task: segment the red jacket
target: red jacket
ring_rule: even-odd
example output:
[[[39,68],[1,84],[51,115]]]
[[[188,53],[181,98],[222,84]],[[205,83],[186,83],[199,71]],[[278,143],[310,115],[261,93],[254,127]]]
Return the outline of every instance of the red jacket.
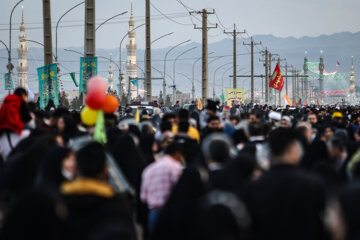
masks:
[[[4,100],[4,101],[0,109],[0,130],[8,129],[20,135],[24,126],[24,124],[21,119],[20,114],[20,110],[21,106],[23,103],[23,99],[20,97],[16,95],[8,95]]]

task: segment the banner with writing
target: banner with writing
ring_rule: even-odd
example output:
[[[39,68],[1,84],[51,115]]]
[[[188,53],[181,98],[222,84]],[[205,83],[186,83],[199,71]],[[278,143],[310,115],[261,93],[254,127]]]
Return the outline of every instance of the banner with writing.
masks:
[[[232,103],[238,104],[244,102],[244,89],[236,88],[227,88],[226,91],[226,100],[227,106],[232,106]]]
[[[40,108],[44,110],[50,100],[52,100],[55,106],[59,105],[58,87],[57,80],[57,65],[55,64],[51,64],[38,68],[37,69],[39,79],[40,93]]]
[[[4,77],[5,81],[5,88],[3,89],[8,90],[9,90],[9,87],[8,88],[9,82],[9,77],[8,73],[5,73]],[[11,82],[10,84],[11,88],[10,90],[14,90],[14,84],[12,76],[11,78]]]
[[[80,60],[80,79],[79,92],[82,93],[87,93],[87,88],[86,86],[88,81],[92,76],[96,76],[97,74],[97,57],[81,57]]]

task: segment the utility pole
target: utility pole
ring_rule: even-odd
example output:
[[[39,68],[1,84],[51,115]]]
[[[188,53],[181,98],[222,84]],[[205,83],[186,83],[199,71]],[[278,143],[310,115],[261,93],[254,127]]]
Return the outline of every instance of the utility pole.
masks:
[[[224,33],[227,34],[231,34],[233,37],[233,88],[237,88],[237,77],[236,79],[237,71],[237,58],[236,53],[237,55],[236,44],[236,39],[238,34],[245,34],[246,32],[246,30],[245,30],[242,32],[240,32],[236,31],[236,26],[234,23],[234,28],[232,32],[226,32],[224,29]]]
[[[286,95],[288,95],[288,76],[287,78],[288,72],[288,66],[286,61],[285,70],[286,77],[285,77],[286,91]]]
[[[251,43],[249,44],[245,44],[243,41],[243,45],[250,45],[251,47],[251,103],[255,102],[254,101],[254,46],[256,45],[260,45],[262,44],[261,40],[259,43],[255,43],[253,40],[253,37],[251,37]]]
[[[151,101],[152,93],[152,84],[151,79],[152,81],[151,72],[151,37],[150,18],[150,0],[145,0],[146,4],[146,64],[145,69],[146,73],[145,80],[146,96],[145,100],[147,101]]]
[[[265,84],[265,103],[268,103],[269,101],[269,68],[269,52],[266,47],[264,51],[262,51],[263,55],[266,58],[263,60],[260,59],[258,60],[264,62],[265,72],[265,76],[264,74],[265,80],[265,81],[263,84],[262,82],[263,88]]]
[[[203,9],[202,11],[190,12],[190,14],[196,13],[197,14],[201,14],[202,16],[202,27],[200,28],[195,25],[194,26],[195,29],[202,29],[202,100],[204,104],[207,99],[208,99],[208,35],[207,33],[209,28],[217,28],[217,23],[215,27],[208,27],[207,22],[208,13],[209,14],[215,14],[214,8],[212,12],[208,12],[207,9]]]
[[[44,46],[44,65],[47,65],[52,64],[53,59],[52,42],[52,36],[51,19],[51,15],[50,0],[43,0],[43,22]]]
[[[95,47],[96,38],[95,31],[95,0],[85,0],[85,37],[84,52],[85,56],[90,57],[94,57],[96,56]]]

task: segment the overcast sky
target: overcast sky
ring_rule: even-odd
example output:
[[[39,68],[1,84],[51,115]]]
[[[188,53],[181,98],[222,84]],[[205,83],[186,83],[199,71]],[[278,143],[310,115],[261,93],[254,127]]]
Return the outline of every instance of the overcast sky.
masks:
[[[329,34],[346,31],[357,32],[360,28],[360,0],[220,0],[182,0],[184,4],[193,9],[199,10],[203,8],[214,8],[217,15],[209,15],[209,21],[213,23],[220,23],[230,31],[234,23],[238,26],[239,30],[246,29],[250,35],[263,34],[272,34],[276,36],[287,37],[317,36],[323,34]],[[190,37],[193,41],[201,42],[201,31],[193,29],[192,21],[201,27],[201,23],[196,19],[190,17],[186,9],[176,0],[151,0],[153,5],[174,20],[171,21],[165,18],[153,7],[151,9],[152,19],[152,40],[171,31],[176,33],[153,44],[153,48],[158,48],[175,44]],[[96,44],[97,48],[114,48],[119,46],[120,40],[127,30],[130,12],[130,0],[96,0],[96,13],[97,25],[108,18],[124,11],[129,11],[127,15],[115,19],[100,28],[97,32]],[[83,45],[84,33],[83,29],[84,17],[84,4],[65,16],[61,22],[58,32],[59,47],[78,47]],[[42,0],[24,0],[23,4],[24,8],[28,39],[43,42],[42,32]],[[8,26],[10,12],[17,0],[1,0],[0,15],[0,39],[8,43]],[[62,14],[82,0],[51,0],[53,28],[53,37],[55,40],[55,30],[56,22]],[[145,0],[134,0],[134,13],[137,25],[144,23],[144,12]],[[13,29],[13,47],[18,47],[18,26],[21,20],[21,6],[15,10],[13,17]],[[226,37],[222,32],[221,28],[209,30],[209,42],[217,41]],[[137,30],[137,42],[140,48],[144,48],[144,36],[145,28],[143,27]]]

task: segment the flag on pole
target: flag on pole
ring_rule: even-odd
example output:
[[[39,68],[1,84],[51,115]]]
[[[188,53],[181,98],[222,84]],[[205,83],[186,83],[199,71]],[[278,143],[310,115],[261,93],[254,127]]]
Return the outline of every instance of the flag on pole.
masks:
[[[296,100],[296,97],[294,97],[294,100],[293,105],[296,107],[298,104]]]
[[[135,121],[139,123],[140,121],[140,115],[139,108],[137,108],[134,119],[135,119]]]
[[[319,100],[317,100],[317,105],[320,106]]]
[[[5,82],[5,86],[4,90],[9,90],[9,74],[7,73],[6,72],[4,76]],[[14,83],[12,79],[12,76],[10,79],[10,90],[14,90]]]
[[[202,103],[200,98],[198,98],[198,102],[197,106],[198,110],[202,110],[203,108]]]
[[[292,106],[291,100],[285,93],[284,96],[284,104],[286,108],[286,105]]]
[[[98,64],[97,57],[81,57],[80,60],[80,80],[79,93],[87,93],[87,83],[90,78],[97,75],[97,66]]]
[[[273,88],[281,92],[284,85],[284,81],[279,64],[280,63],[278,63],[275,68],[270,81],[269,86],[271,88]]]
[[[76,87],[78,87],[78,83],[75,76],[75,72],[71,72],[70,75]]]
[[[129,81],[136,87],[138,86],[138,80],[139,79],[135,78]]]
[[[107,138],[105,130],[105,124],[104,115],[103,111],[99,110],[97,114],[97,118],[94,133],[94,140],[104,145],[107,141]]]
[[[57,77],[57,65],[55,64],[51,64],[38,68],[37,69],[39,79],[40,93],[40,109],[45,109],[45,108],[50,100],[54,101],[55,106],[59,106],[59,97],[58,93],[59,93]]]
[[[305,99],[304,104],[305,107],[307,104],[307,99]]]

